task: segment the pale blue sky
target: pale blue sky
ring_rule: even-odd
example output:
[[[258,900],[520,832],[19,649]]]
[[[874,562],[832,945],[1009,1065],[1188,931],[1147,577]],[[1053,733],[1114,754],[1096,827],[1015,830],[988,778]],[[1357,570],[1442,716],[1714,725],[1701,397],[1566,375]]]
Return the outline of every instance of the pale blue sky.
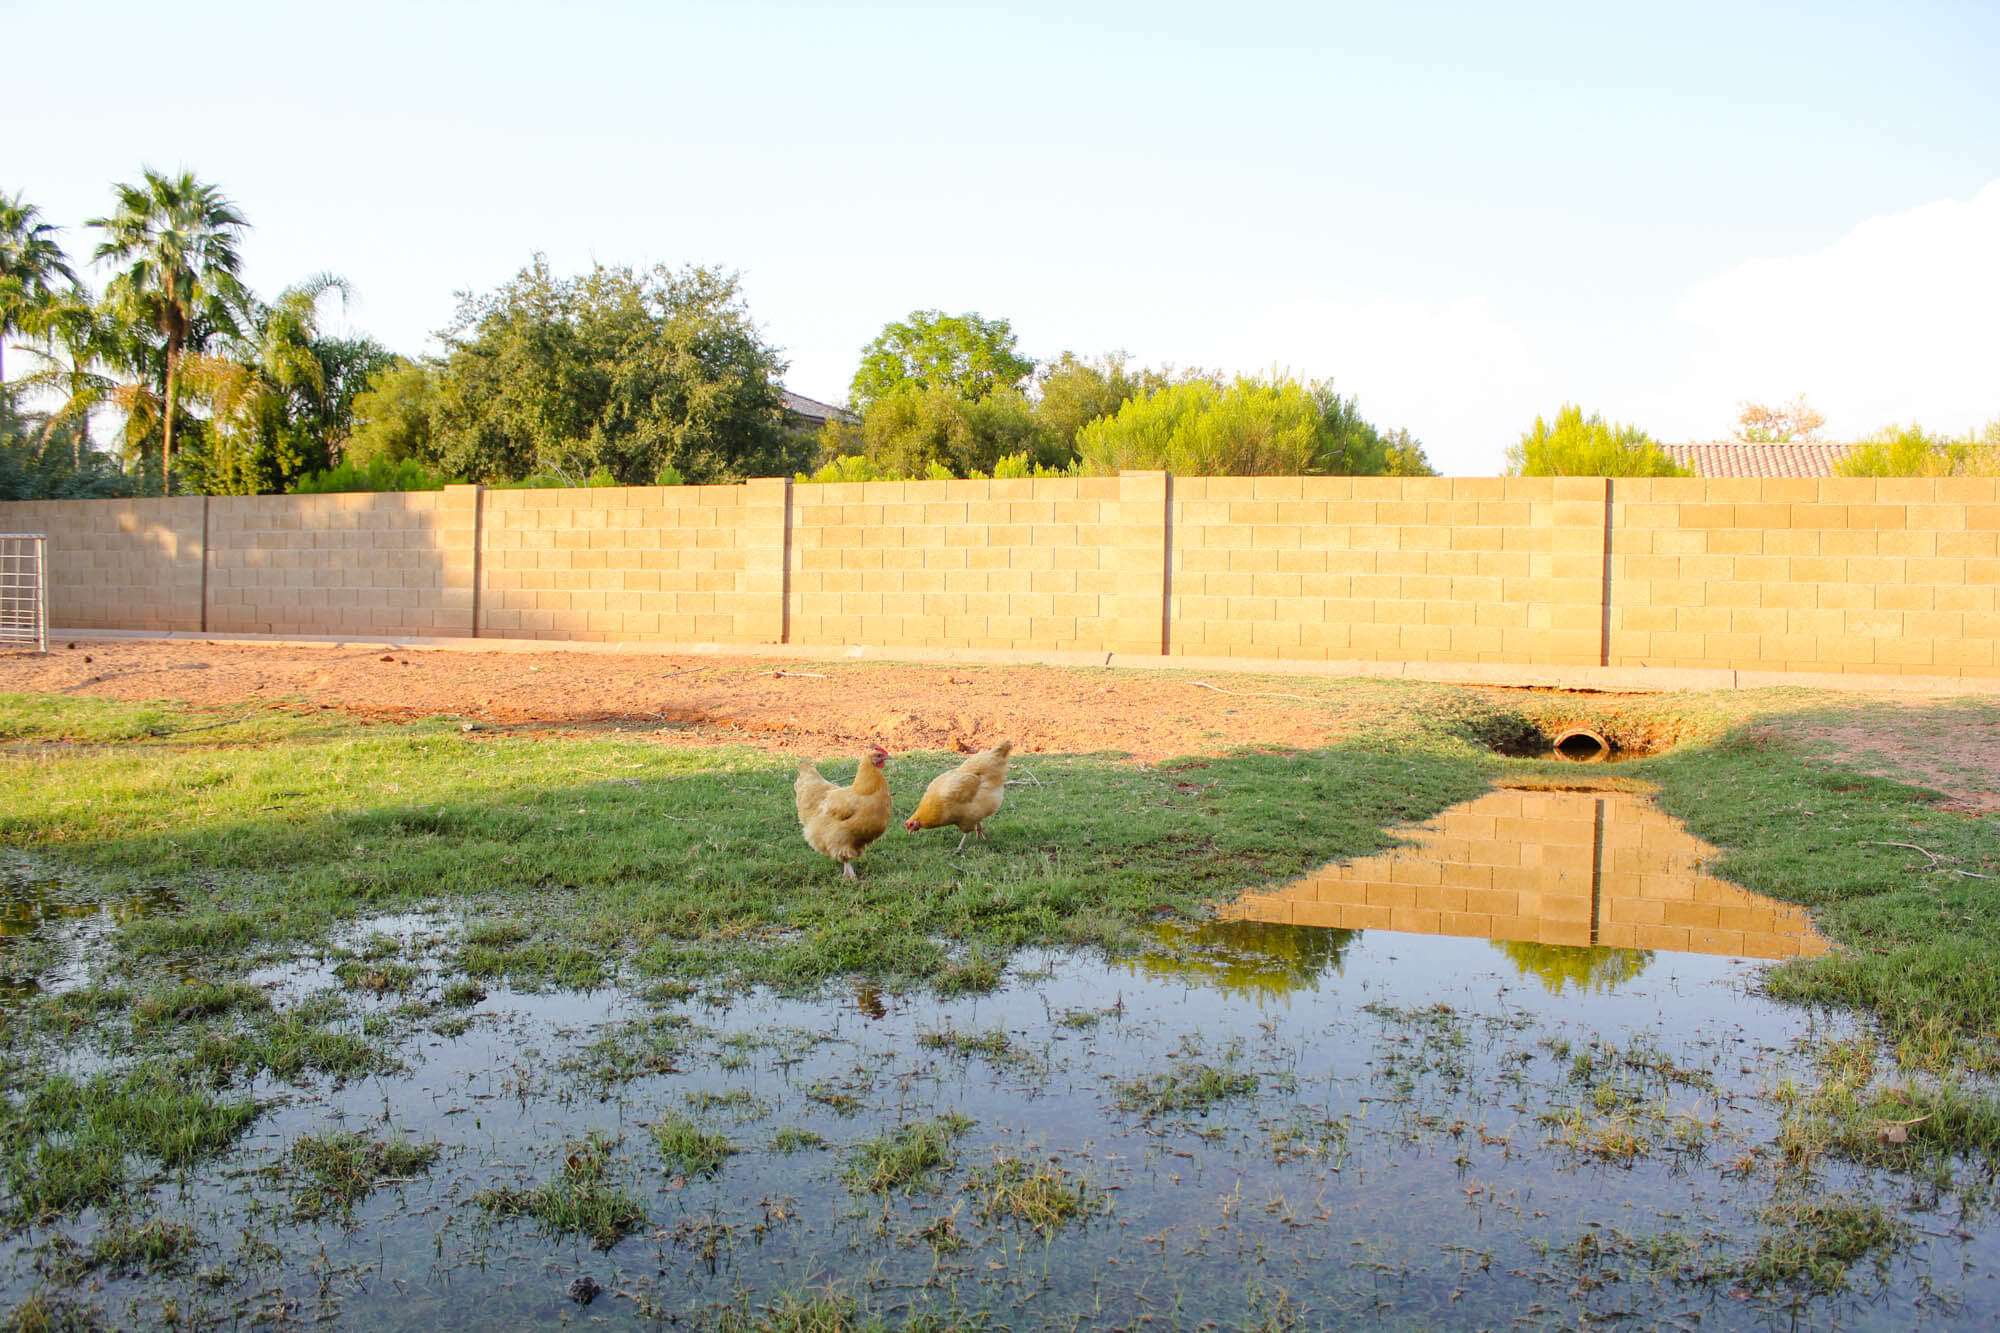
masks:
[[[1009,317],[1029,355],[1125,349],[1141,361],[1333,377],[1371,419],[1416,430],[1443,471],[1487,474],[1533,416],[1572,399],[1675,440],[1726,435],[1738,400],[1808,393],[1846,434],[1914,415],[1956,432],[2000,415],[1992,313],[2000,296],[2000,179],[2000,4],[1986,3],[1173,5],[452,4],[27,6],[0,0],[9,111],[0,189],[25,192],[83,254],[115,180],[186,166],[220,185],[249,215],[248,276],[264,292],[325,269],[356,285],[349,323],[410,354],[451,317],[454,290],[491,288],[543,250],[561,271],[602,263],[709,262],[741,270],[752,313],[792,360],[791,388],[838,401],[862,347],[886,322],[923,306]]]

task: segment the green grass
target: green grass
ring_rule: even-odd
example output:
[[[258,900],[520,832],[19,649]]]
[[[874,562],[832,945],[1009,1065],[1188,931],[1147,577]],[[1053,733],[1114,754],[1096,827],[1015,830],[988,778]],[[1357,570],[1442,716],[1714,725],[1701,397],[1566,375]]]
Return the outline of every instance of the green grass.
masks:
[[[1760,893],[1810,907],[1821,930],[1849,948],[1822,957],[1788,963],[1768,974],[1768,988],[1780,999],[1872,1011],[1882,1018],[1906,1059],[1940,1068],[1971,1061],[1991,1069],[1996,1062],[1976,1034],[2000,1032],[2000,847],[1991,819],[1942,809],[1938,793],[1814,761],[1809,750],[1767,727],[1751,726],[1714,745],[1663,757],[1634,768],[1661,785],[1660,804],[1726,853],[1709,870]],[[1929,854],[1886,844],[1911,843]]]
[[[189,1086],[161,1061],[81,1081],[67,1074],[50,1075],[18,1097],[0,1098],[0,1204],[15,1221],[34,1222],[116,1202],[128,1186],[128,1158],[148,1159],[164,1170],[177,1170],[211,1157],[234,1143],[260,1112],[252,1100],[220,1100]]]
[[[442,899],[466,903],[472,915],[453,972],[472,978],[583,988],[602,984],[623,966],[660,979],[717,976],[803,990],[854,971],[964,994],[993,989],[1012,950],[1028,944],[1119,943],[1160,909],[1198,915],[1205,900],[1291,877],[1335,857],[1380,849],[1385,825],[1429,814],[1482,789],[1480,767],[1445,753],[1351,746],[1307,753],[1247,753],[1206,760],[1199,772],[1139,768],[1102,758],[1037,757],[1039,784],[1012,790],[994,842],[958,858],[894,830],[866,854],[859,882],[844,882],[798,836],[786,763],[745,752],[672,749],[640,740],[477,737],[440,722],[378,727],[318,722],[310,728],[286,724],[250,743],[104,745],[34,762],[0,762],[0,842],[49,858],[112,893],[138,885],[172,885],[180,903],[126,922],[117,938],[129,960],[232,957],[323,942],[337,923]],[[905,808],[950,757],[911,755],[897,758],[889,775]],[[48,700],[32,708],[0,698],[0,733],[53,727]],[[359,989],[392,991],[414,979],[401,963],[349,967]],[[92,726],[116,720],[116,706],[91,706]],[[132,728],[159,712],[129,705]]]
[[[1069,1172],[1054,1160],[1032,1161],[1003,1153],[989,1167],[972,1170],[965,1189],[976,1201],[981,1219],[1007,1218],[1021,1223],[1047,1239],[1074,1221],[1080,1221],[1108,1209],[1107,1195],[1090,1181]]]
[[[975,1123],[957,1114],[947,1113],[937,1117],[905,1124],[890,1134],[858,1143],[844,1173],[850,1185],[857,1190],[878,1194],[911,1190],[931,1184],[936,1173],[950,1171],[956,1163],[952,1143]]]
[[[1116,1104],[1123,1111],[1134,1112],[1148,1118],[1165,1114],[1205,1114],[1221,1103],[1254,1095],[1259,1087],[1259,1077],[1226,1064],[1221,1066],[1193,1059],[1175,1060],[1168,1069],[1113,1084]]]
[[[1743,1265],[1742,1278],[1752,1286],[1801,1286],[1817,1292],[1834,1292],[1847,1285],[1849,1272],[1857,1262],[1873,1253],[1885,1264],[1904,1227],[1895,1221],[1879,1203],[1838,1194],[1775,1203],[1762,1210],[1759,1218],[1766,1228],[1752,1257]]]
[[[686,1176],[713,1176],[738,1149],[723,1135],[704,1130],[691,1117],[668,1110],[652,1125],[651,1132],[663,1158],[671,1168]]]
[[[384,1183],[426,1174],[439,1157],[440,1149],[437,1144],[414,1144],[402,1139],[372,1140],[351,1131],[317,1136],[303,1136],[294,1142],[290,1156],[298,1180],[293,1195],[295,1211],[303,1217],[318,1217],[333,1213],[350,1216],[355,1205]]]
[[[185,1271],[201,1244],[199,1233],[190,1223],[156,1218],[141,1223],[120,1217],[99,1233],[86,1247],[61,1232],[53,1233],[41,1247],[36,1265],[50,1281],[63,1286],[74,1285],[90,1274],[100,1272],[112,1277],[162,1276]]]
[[[473,1201],[500,1218],[531,1218],[545,1235],[579,1234],[604,1251],[647,1223],[644,1207],[610,1181],[610,1154],[614,1144],[602,1135],[594,1132],[584,1140],[571,1144],[560,1171],[547,1185],[500,1187],[479,1192]]]

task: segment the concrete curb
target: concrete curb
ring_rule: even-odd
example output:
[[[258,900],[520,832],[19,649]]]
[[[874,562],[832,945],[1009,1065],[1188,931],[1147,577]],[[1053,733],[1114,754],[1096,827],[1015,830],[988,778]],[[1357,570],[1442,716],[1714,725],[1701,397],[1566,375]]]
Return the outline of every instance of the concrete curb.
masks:
[[[809,645],[583,641],[405,636],[314,636],[53,628],[47,633],[51,644],[67,641],[157,641],[260,644],[404,651],[690,655],[805,661],[869,661],[886,663],[1016,665],[1335,678],[1393,678],[1459,685],[1615,692],[1707,691],[1783,687],[1848,692],[2000,696],[2000,679],[1834,673],[1799,673],[1677,668],[1508,665],[1370,661],[1317,661],[1062,651],[915,648],[874,645],[822,646]]]

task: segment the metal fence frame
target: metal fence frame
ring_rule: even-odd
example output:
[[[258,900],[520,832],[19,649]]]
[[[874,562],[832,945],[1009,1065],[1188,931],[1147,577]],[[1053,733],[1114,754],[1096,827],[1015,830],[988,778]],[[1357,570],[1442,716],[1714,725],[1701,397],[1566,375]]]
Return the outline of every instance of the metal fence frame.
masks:
[[[0,533],[0,647],[33,643],[36,652],[47,653],[47,585],[46,538],[43,534]]]

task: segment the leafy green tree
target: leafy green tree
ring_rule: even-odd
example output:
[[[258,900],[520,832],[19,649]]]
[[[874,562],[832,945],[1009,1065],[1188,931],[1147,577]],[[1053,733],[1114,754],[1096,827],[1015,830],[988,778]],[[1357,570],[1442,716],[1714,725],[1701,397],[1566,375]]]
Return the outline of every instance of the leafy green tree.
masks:
[[[37,317],[62,297],[65,285],[73,289],[78,281],[56,236],[57,228],[42,220],[39,208],[25,202],[23,196],[0,193],[0,391],[5,389],[4,354],[7,338],[36,329]]]
[[[93,254],[96,260],[122,266],[107,288],[107,298],[123,307],[135,324],[151,325],[162,341],[161,422],[162,488],[171,495],[181,356],[190,345],[199,351],[210,335],[235,333],[248,296],[239,279],[240,260],[237,245],[247,220],[216,186],[198,181],[189,171],[172,178],[145,167],[140,184],[117,184],[115,212],[88,222],[106,235]]]
[[[1061,450],[1053,449],[1026,397],[1014,388],[999,389],[979,400],[968,400],[944,385],[923,388],[907,386],[872,403],[859,428],[831,434],[838,452],[860,452],[883,470],[907,476],[925,476],[936,470],[959,478],[992,471],[1001,457],[1022,452],[1046,464],[1058,461]]]
[[[1438,475],[1430,463],[1421,441],[1401,427],[1382,434],[1385,450],[1385,475],[1409,477],[1426,477]]]
[[[1167,374],[1147,368],[1128,370],[1125,356],[1115,353],[1087,361],[1066,350],[1057,360],[1042,367],[1036,378],[1035,417],[1054,445],[1073,459],[1077,432],[1092,421],[1115,415],[1129,400],[1164,388],[1172,381]]]
[[[391,364],[377,371],[364,390],[353,399],[353,427],[342,449],[343,461],[366,465],[379,461],[397,462],[428,457],[432,452],[432,411],[436,394],[431,369],[424,364],[396,357]]]
[[[1115,416],[1090,423],[1077,433],[1081,469],[1091,475],[1112,475],[1124,469],[1162,468],[1180,475],[1298,475],[1310,471],[1321,446],[1321,405],[1310,388],[1291,379],[1272,381],[1243,377],[1225,386],[1209,380],[1191,380],[1127,402]]]
[[[1328,382],[1303,383],[1289,377],[1241,377],[1227,384],[1213,379],[1190,379],[1130,398],[1114,415],[1088,423],[1076,433],[1077,449],[1083,471],[1103,476],[1123,469],[1162,468],[1183,475],[1375,475],[1389,471],[1392,459],[1410,475],[1430,475],[1420,443],[1403,431],[1388,437],[1361,417],[1353,397],[1341,397]]]
[[[321,333],[321,305],[328,296],[350,294],[345,280],[324,273],[287,289],[270,305],[251,300],[246,332],[213,354],[190,354],[183,369],[190,396],[209,408],[204,447],[185,451],[184,469],[196,488],[212,494],[280,493],[302,476],[330,469],[350,428],[353,402],[368,377],[392,362],[393,355],[368,338],[326,338]]]
[[[1579,405],[1563,405],[1552,425],[1538,416],[1532,429],[1523,433],[1519,443],[1507,449],[1509,474],[1527,476],[1689,476],[1694,474],[1676,464],[1646,433],[1634,426],[1606,422],[1600,413],[1585,417]]]
[[[881,334],[865,347],[850,392],[853,408],[865,415],[876,401],[906,390],[943,389],[974,403],[1001,389],[1016,389],[1036,369],[1033,361],[1016,353],[1014,334],[1007,319],[985,319],[975,313],[949,316],[938,310],[918,310],[903,321],[888,323]]]
[[[785,365],[750,321],[735,275],[699,266],[645,271],[601,266],[574,279],[557,278],[539,255],[515,279],[489,294],[462,296],[456,319],[441,336],[449,352],[435,371],[429,464],[449,474],[487,481],[545,474],[579,481],[603,469],[620,484],[648,484],[670,467],[696,484],[789,473],[806,461],[811,445],[784,429],[778,379]]]
[[[1920,424],[1913,422],[1907,426],[1885,427],[1856,445],[1833,465],[1837,474],[1850,477],[1942,477],[1979,474],[1994,475],[1994,445],[1969,441],[1956,441],[1926,431]]]

